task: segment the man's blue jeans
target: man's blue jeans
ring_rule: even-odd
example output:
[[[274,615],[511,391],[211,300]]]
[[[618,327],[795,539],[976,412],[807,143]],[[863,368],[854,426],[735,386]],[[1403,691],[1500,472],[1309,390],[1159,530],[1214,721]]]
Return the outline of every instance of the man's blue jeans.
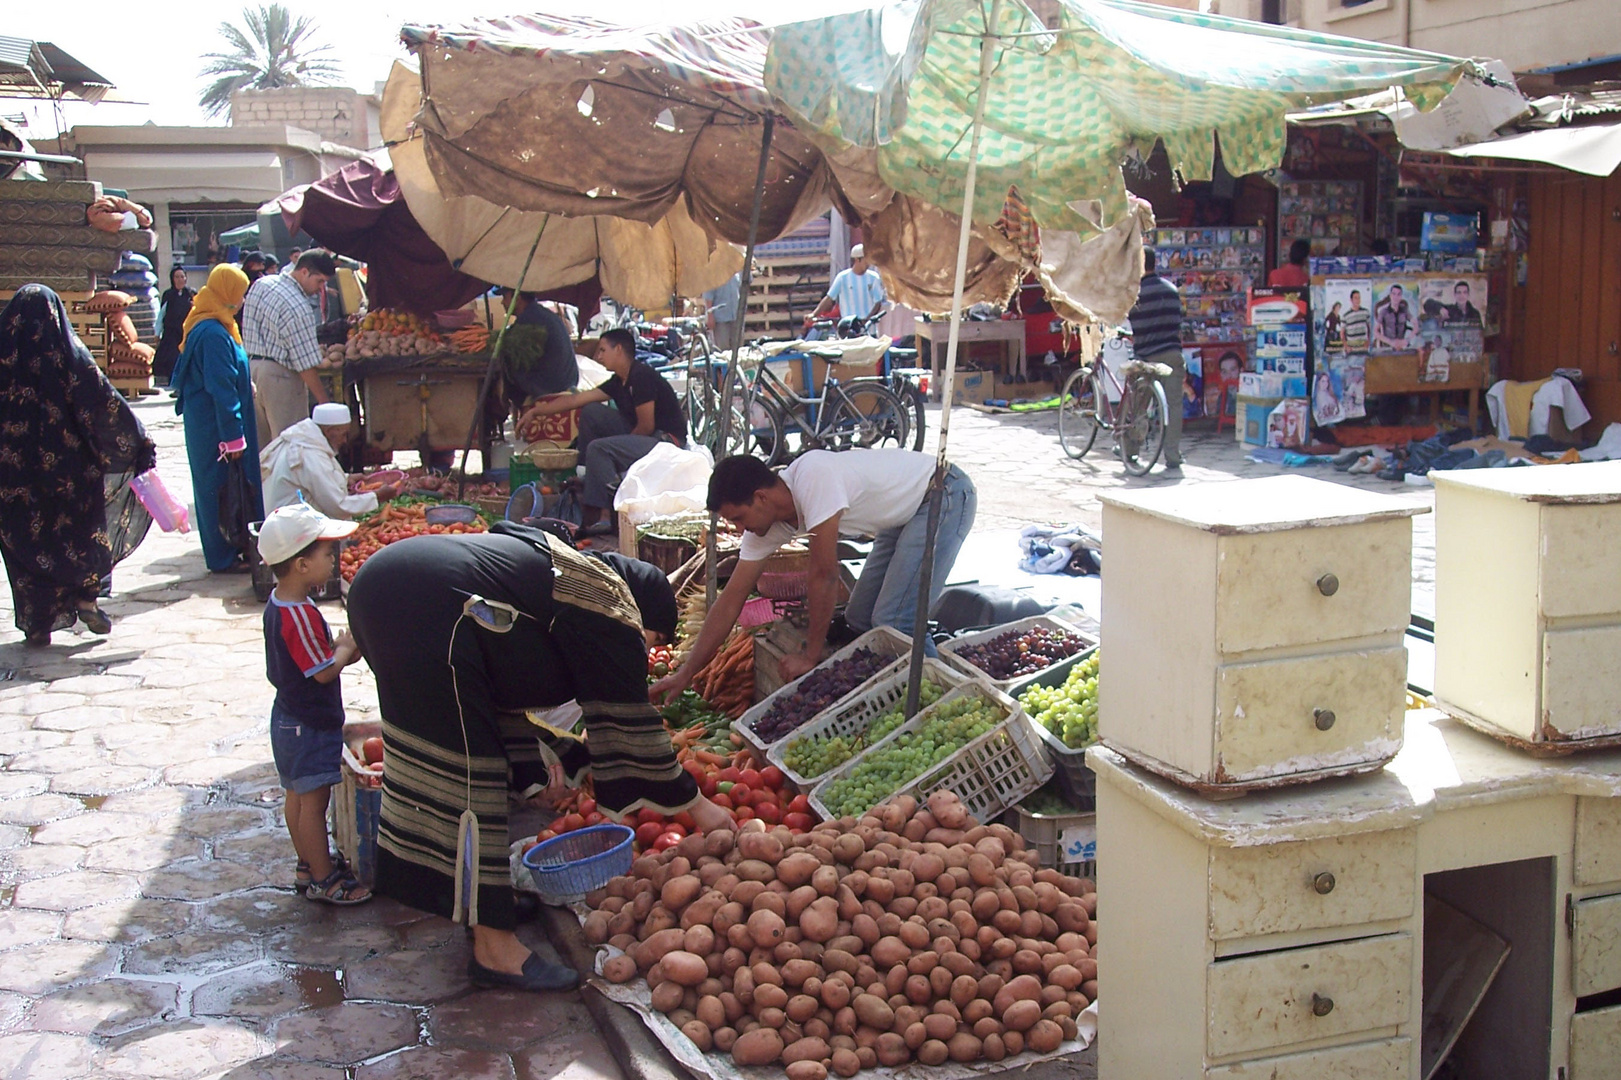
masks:
[[[846,619],[852,628],[862,633],[880,624],[909,635],[913,635],[929,511],[929,497],[925,498],[914,515],[905,525],[879,533],[846,607]],[[937,600],[964,541],[973,526],[977,508],[977,492],[971,480],[954,464],[946,474],[929,594],[930,607]],[[932,641],[926,643],[926,655],[937,655]]]

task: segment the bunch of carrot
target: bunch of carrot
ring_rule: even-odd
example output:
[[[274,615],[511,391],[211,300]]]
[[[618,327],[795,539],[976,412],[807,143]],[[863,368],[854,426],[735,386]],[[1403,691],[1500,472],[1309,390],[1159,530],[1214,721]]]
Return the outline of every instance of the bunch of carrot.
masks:
[[[754,675],[753,636],[739,628],[703,669],[695,676],[692,687],[715,710],[735,720],[752,704],[754,688]]]
[[[456,351],[462,353],[476,353],[485,351],[488,346],[489,338],[488,332],[485,327],[474,324],[452,332],[448,336]]]

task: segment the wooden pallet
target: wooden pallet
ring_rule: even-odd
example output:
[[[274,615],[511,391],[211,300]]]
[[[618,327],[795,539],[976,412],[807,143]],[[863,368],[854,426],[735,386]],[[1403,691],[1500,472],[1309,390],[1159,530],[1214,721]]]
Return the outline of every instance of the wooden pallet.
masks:
[[[786,337],[798,336],[803,317],[812,311],[830,285],[828,258],[822,257],[785,257],[759,260],[745,311],[745,336],[751,338],[764,335]],[[790,296],[796,297],[797,305],[790,309]]]

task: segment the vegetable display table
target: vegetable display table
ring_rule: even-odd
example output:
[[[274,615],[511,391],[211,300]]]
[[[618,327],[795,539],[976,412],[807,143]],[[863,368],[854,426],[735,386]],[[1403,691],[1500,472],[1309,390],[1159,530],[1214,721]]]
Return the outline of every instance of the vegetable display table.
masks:
[[[1621,753],[1596,753],[1549,760],[1521,754],[1431,709],[1407,714],[1404,748],[1387,768],[1373,775],[1212,802],[1145,771],[1103,746],[1087,751],[1099,781],[1100,911],[1108,914],[1109,936],[1102,977],[1109,999],[1101,1014],[1099,1075],[1105,1080],[1159,1077],[1424,1080],[1448,1051],[1457,1075],[1604,1080],[1621,1075],[1621,948]],[[1441,973],[1462,972],[1476,950],[1447,951],[1459,923],[1508,948],[1461,1007]]]

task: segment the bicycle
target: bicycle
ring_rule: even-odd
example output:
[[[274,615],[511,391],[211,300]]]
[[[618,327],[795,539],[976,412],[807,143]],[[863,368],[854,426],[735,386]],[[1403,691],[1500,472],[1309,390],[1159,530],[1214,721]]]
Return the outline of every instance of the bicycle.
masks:
[[[1060,444],[1069,458],[1080,459],[1094,445],[1099,429],[1112,432],[1117,453],[1127,473],[1140,476],[1150,471],[1163,449],[1168,403],[1159,379],[1171,374],[1168,366],[1134,359],[1122,364],[1119,376],[1100,358],[1082,366],[1068,377],[1062,390],[1058,420]]]
[[[756,364],[733,407],[748,418],[744,426],[747,438],[743,452],[757,452],[772,466],[783,464],[810,449],[844,450],[861,448],[904,447],[911,429],[906,407],[894,393],[877,381],[854,380],[844,384],[830,372],[819,394],[800,394],[771,370],[759,348],[763,339],[750,350]],[[832,369],[841,361],[837,351],[808,349],[779,354],[772,359],[800,359],[808,355],[822,358]]]
[[[847,383],[877,382],[895,394],[909,410],[913,450],[922,451],[926,434],[926,398],[917,381],[900,373],[898,368],[914,366],[919,351],[891,346],[884,354],[882,375],[853,377]],[[880,314],[865,319],[853,316],[842,318],[836,322],[828,319],[817,320],[810,325],[812,330],[832,331],[841,340],[875,335],[873,329],[881,318]]]

